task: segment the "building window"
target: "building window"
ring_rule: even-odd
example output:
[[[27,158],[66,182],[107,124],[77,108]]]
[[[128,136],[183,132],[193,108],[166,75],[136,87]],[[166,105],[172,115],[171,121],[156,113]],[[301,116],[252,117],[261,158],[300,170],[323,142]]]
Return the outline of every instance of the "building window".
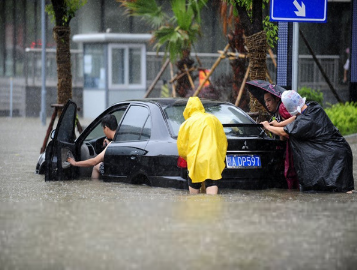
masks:
[[[144,70],[146,58],[145,49],[145,45],[133,44],[119,45],[115,44],[111,44],[109,47],[109,89],[131,89],[140,87],[145,87],[145,82],[146,78],[145,73],[146,71]]]
[[[83,61],[84,77],[84,87],[88,89],[92,88],[93,89],[105,89],[105,66],[104,51],[105,49],[103,44],[86,44],[84,47],[84,57]]]

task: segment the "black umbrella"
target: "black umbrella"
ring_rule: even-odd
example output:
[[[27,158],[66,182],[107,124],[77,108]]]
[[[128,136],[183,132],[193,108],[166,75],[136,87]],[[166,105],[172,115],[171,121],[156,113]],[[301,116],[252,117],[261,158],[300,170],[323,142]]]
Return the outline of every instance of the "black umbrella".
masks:
[[[251,80],[253,81],[246,82],[249,92],[268,110],[265,105],[264,98],[264,94],[268,92],[277,97],[281,98],[281,94],[287,90],[278,85],[274,85],[269,83],[269,82],[262,80]]]

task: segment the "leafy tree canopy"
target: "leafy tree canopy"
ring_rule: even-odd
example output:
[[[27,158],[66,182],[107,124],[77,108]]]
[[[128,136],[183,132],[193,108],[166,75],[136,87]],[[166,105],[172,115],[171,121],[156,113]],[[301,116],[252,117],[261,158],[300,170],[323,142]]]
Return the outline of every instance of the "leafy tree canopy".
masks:
[[[87,0],[51,0],[52,4],[46,5],[45,10],[49,15],[52,23],[53,23],[57,26],[69,26],[69,24],[72,18],[75,17],[75,14],[80,7],[84,6],[87,2]]]
[[[205,6],[208,0],[171,0],[170,3],[173,14],[171,17],[158,6],[155,0],[136,0],[132,1],[122,0],[118,0],[126,9],[126,13],[132,16],[137,16],[150,23],[155,30],[153,30],[153,42],[157,42],[154,47],[158,51],[163,47],[165,51],[165,57],[167,53],[169,53],[171,62],[176,61],[177,57],[182,57],[184,51],[190,51],[192,45],[201,34],[200,24],[201,20],[200,13],[201,9]]]
[[[258,0],[260,1],[252,0],[222,0],[228,3],[237,7],[238,8],[233,9],[235,16],[240,16],[244,21],[244,18],[249,18],[249,24],[253,24],[255,20],[260,18],[255,18],[254,10],[253,6],[261,3],[261,7],[254,7],[263,10],[267,9],[270,0]],[[261,23],[263,29],[266,33],[268,45],[273,48],[278,40],[277,34],[278,30],[278,26],[274,23],[269,20],[271,18],[267,16],[258,23]],[[245,14],[239,14],[243,12]]]

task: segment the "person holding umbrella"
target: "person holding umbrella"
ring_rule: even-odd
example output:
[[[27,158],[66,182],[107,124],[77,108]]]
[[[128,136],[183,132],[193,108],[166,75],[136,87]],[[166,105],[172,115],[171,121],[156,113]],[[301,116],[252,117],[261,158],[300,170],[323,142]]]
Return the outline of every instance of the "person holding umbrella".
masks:
[[[246,83],[248,87],[249,92],[262,104],[272,117],[270,121],[276,120],[278,122],[282,121],[279,111],[279,106],[281,103],[281,94],[287,90],[278,85],[274,85],[266,81],[262,80],[254,80]]]
[[[272,115],[271,121],[274,120],[278,122],[281,122],[282,120],[281,116],[279,113],[279,107],[281,103],[281,99],[278,97],[268,92],[267,91],[264,95],[264,98],[265,106],[270,114]]]
[[[295,116],[292,117],[287,111],[284,105],[281,101],[281,97],[282,93],[286,91],[284,88],[278,85],[273,85],[266,81],[260,80],[255,80],[247,82],[248,88],[251,93],[266,109],[272,117],[269,121],[269,124],[276,127],[284,127],[288,124],[295,120]],[[286,140],[286,146],[284,168],[284,175],[286,180],[287,188],[292,189],[298,188],[298,181],[294,167],[292,154],[289,145],[288,137],[280,136],[280,140]]]
[[[265,121],[261,123],[265,129],[279,136],[288,137],[300,186],[300,191],[319,191],[342,192],[350,193],[354,192],[354,181],[352,167],[353,158],[351,148],[347,142],[330,120],[325,112],[319,104],[315,102],[305,103],[305,98],[302,98],[296,91],[291,90],[283,92],[281,99],[288,112],[292,115],[296,115],[296,119],[292,122],[284,127],[271,126],[269,122]]]

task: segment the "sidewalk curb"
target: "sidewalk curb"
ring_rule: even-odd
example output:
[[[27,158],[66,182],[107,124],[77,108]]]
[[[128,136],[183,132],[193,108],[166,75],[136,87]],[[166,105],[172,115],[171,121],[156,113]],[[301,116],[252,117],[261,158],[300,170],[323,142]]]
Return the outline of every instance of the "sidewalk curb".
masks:
[[[353,144],[357,143],[357,134],[352,134],[348,135],[344,136],[344,137],[349,144]]]

